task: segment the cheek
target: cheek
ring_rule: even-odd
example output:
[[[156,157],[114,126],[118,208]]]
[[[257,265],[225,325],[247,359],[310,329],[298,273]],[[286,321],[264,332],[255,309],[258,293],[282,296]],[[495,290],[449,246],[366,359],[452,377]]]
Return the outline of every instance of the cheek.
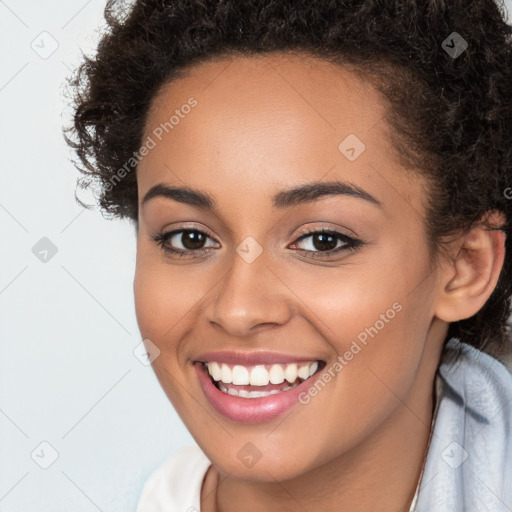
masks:
[[[407,393],[413,384],[420,363],[432,316],[429,304],[433,276],[429,276],[428,268],[421,254],[411,254],[406,264],[398,251],[380,255],[379,261],[370,261],[342,268],[317,268],[313,274],[301,270],[289,271],[284,280],[302,302],[300,314],[306,316],[335,354],[341,356],[342,360],[333,371],[333,383],[341,403],[358,404],[358,410],[383,410],[388,405],[397,404],[391,389],[399,396]]]
[[[196,278],[190,266],[173,266],[163,261],[144,257],[140,251],[137,256],[137,261],[134,280],[134,297],[137,320],[141,333],[144,337],[153,338],[161,343],[165,343],[180,339],[186,326],[196,314],[196,309],[200,307],[201,302],[205,300],[212,285],[208,286],[208,282],[198,274]]]
[[[158,356],[151,364],[156,376],[168,398],[177,410],[182,409],[183,398],[180,392],[181,386],[178,382],[184,379],[184,369],[180,359],[179,340],[186,334],[184,319],[190,309],[182,284],[176,281],[175,276],[179,279],[179,273],[170,271],[168,266],[150,259],[142,251],[138,251],[134,280],[134,299],[137,322],[142,339],[148,339],[161,350]]]
[[[339,354],[349,349],[351,341],[358,338],[362,341],[380,338],[398,346],[403,338],[403,333],[411,323],[428,323],[425,313],[425,287],[418,287],[415,293],[411,293],[416,283],[422,282],[427,274],[424,263],[418,256],[412,255],[406,265],[397,258],[400,251],[384,253],[362,257],[355,263],[348,262],[338,267],[312,267],[308,272],[307,265],[279,268],[276,272],[291,291],[290,298],[300,310],[298,314],[307,317],[315,328],[321,335]]]

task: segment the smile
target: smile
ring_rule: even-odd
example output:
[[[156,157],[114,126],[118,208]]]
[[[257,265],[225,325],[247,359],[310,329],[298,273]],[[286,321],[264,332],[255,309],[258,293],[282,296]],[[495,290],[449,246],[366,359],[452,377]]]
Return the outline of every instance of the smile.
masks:
[[[253,423],[266,421],[276,418],[298,403],[298,395],[309,388],[312,377],[316,375],[324,368],[326,363],[320,360],[305,360],[289,362],[256,362],[254,357],[240,365],[233,361],[210,360],[205,361],[204,359],[194,364],[201,388],[205,396],[215,410],[223,416],[237,422]]]
[[[206,363],[207,370],[219,390],[230,395],[249,399],[264,397],[286,391],[296,386],[314,374],[318,368],[318,361],[310,361],[312,362],[280,364],[250,366],[238,365],[230,365],[225,363],[213,362]],[[253,389],[254,386],[261,389]]]

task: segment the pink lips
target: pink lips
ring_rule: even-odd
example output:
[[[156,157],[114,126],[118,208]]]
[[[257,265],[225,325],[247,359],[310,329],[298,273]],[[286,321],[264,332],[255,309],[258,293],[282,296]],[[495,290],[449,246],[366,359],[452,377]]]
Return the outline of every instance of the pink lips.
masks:
[[[254,398],[245,398],[227,394],[216,387],[204,364],[197,361],[194,365],[196,370],[202,390],[214,409],[224,416],[236,422],[255,423],[272,420],[291,408],[298,402],[298,395],[312,385],[309,379],[286,391],[264,397]],[[268,364],[286,361],[287,362],[312,361],[316,358],[306,359],[292,359],[288,356],[277,354],[267,354],[267,359],[262,358],[262,354],[248,355],[244,359],[238,356],[226,357],[226,353],[217,352],[202,355],[198,360],[209,361],[221,361],[226,363],[239,364],[243,363],[247,365],[254,364]]]

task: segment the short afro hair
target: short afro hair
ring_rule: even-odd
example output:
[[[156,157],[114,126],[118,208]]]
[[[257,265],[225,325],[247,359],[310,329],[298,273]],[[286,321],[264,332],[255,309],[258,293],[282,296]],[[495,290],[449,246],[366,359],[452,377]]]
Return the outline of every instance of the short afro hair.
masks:
[[[106,27],[93,57],[85,57],[68,82],[73,92],[73,124],[64,129],[66,141],[76,152],[75,164],[83,175],[77,182],[78,187],[95,189],[101,210],[106,216],[131,219],[138,231],[138,195],[134,154],[139,149],[149,108],[160,88],[191,66],[222,57],[248,56],[273,52],[291,52],[310,55],[349,67],[372,84],[387,98],[387,121],[391,129],[393,145],[402,165],[420,173],[429,183],[426,231],[435,255],[450,236],[466,232],[495,210],[504,214],[505,224],[487,225],[488,229],[501,229],[507,234],[505,260],[497,286],[483,308],[473,317],[449,324],[448,339],[453,336],[499,357],[511,348],[510,307],[512,280],[512,53],[510,27],[504,22],[505,7],[492,0],[137,0],[132,5],[110,0],[105,7]],[[457,39],[467,43],[467,49],[454,43]],[[135,171],[126,172],[127,161]],[[459,48],[460,56],[448,51]],[[126,169],[120,181],[118,170]]]

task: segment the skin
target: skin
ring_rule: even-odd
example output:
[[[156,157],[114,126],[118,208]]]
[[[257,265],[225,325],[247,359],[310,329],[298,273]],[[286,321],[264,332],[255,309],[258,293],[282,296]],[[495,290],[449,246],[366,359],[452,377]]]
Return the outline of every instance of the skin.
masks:
[[[258,58],[238,57],[203,63],[188,69],[186,77],[167,84],[157,94],[148,115],[144,139],[192,96],[199,104],[142,159],[137,170],[139,202],[155,183],[195,188],[211,195],[218,204],[216,211],[208,211],[160,196],[140,205],[134,290],[137,319],[143,339],[149,339],[162,351],[152,364],[159,382],[191,434],[212,463],[201,491],[202,509],[207,512],[298,510],[395,512],[408,509],[414,494],[427,448],[433,409],[433,382],[449,322],[472,316],[482,307],[496,285],[504,259],[504,233],[477,228],[453,241],[435,267],[430,261],[424,227],[426,187],[420,176],[401,167],[389,144],[384,99],[347,69],[316,59],[276,53]],[[298,404],[277,419],[253,425],[235,422],[217,413],[202,392],[192,363],[196,357],[207,350],[274,351],[324,360],[329,368],[360,334],[398,301],[402,308],[307,406]],[[382,207],[351,195],[324,196],[312,202],[281,209],[272,207],[271,197],[279,191],[314,181],[347,181],[374,195]],[[182,258],[166,255],[151,235],[180,228],[194,228],[211,234],[204,243],[208,253],[194,258],[191,251]],[[323,226],[363,241],[365,245],[320,259],[304,251],[327,254],[314,236],[297,241],[307,227],[317,231]],[[254,238],[264,251],[251,264],[242,259],[235,250],[248,235]],[[367,148],[351,163],[337,147],[352,132]],[[237,458],[237,452],[250,441],[261,453],[261,459],[249,469]],[[187,249],[181,236],[173,237],[174,248]]]

